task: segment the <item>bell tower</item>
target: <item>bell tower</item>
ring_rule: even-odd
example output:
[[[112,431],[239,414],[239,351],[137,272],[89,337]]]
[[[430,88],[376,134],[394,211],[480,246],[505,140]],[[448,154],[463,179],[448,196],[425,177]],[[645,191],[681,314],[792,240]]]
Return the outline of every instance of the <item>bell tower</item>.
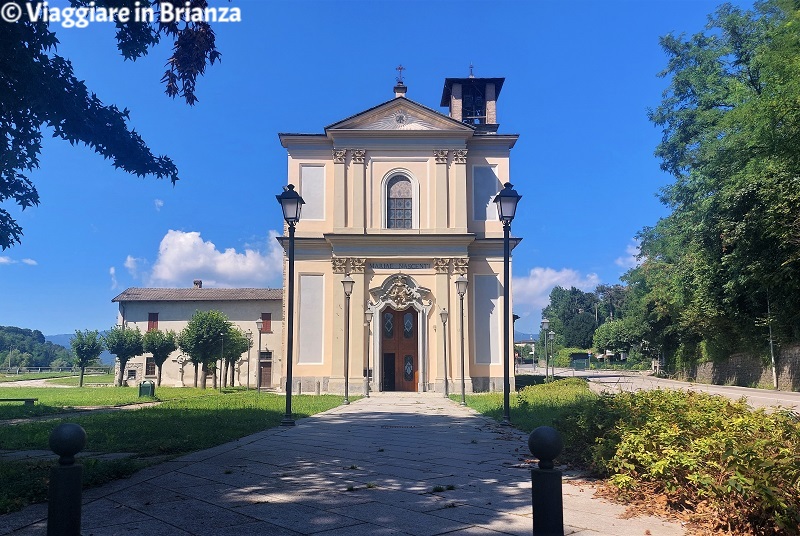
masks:
[[[470,75],[466,78],[446,78],[442,96],[440,106],[449,108],[450,117],[466,124],[475,126],[478,132],[487,133],[496,133],[499,126],[497,119],[497,101],[505,78],[481,78],[475,77],[470,66]]]

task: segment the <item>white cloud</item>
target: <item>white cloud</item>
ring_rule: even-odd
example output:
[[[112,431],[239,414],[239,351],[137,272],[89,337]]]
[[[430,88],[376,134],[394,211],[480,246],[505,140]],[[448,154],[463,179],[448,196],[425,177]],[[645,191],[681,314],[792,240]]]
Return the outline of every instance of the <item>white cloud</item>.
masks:
[[[114,266],[111,266],[109,270],[109,274],[111,278],[111,290],[113,290],[117,288],[118,284],[116,277],[116,270]]]
[[[164,205],[164,201],[160,199],[155,199],[154,202],[154,204],[156,211],[160,211],[160,210]]]
[[[591,273],[584,276],[575,270],[567,268],[557,270],[550,268],[534,267],[526,277],[513,277],[513,302],[514,312],[525,318],[533,315],[534,325],[538,325],[538,319],[542,309],[549,304],[549,294],[556,285],[567,289],[574,286],[584,291],[593,291],[601,281],[597,274]]]
[[[22,263],[29,266],[37,266],[38,262],[33,259],[25,258],[20,261],[15,260],[10,257],[6,256],[0,256],[0,265],[6,265]]]
[[[146,259],[138,258],[128,255],[124,263],[124,266],[128,271],[132,278],[139,278],[140,263],[146,263]]]
[[[618,257],[615,261],[615,264],[627,270],[636,267],[640,264],[638,257],[640,254],[640,242],[634,238],[627,246],[625,251],[626,255],[622,257]]]
[[[170,230],[163,238],[159,247],[159,253],[150,275],[150,284],[157,286],[169,285],[188,286],[193,279],[203,279],[204,285],[222,287],[280,285],[282,274],[283,251],[275,239],[277,232],[270,231],[265,253],[248,247],[241,254],[231,247],[220,252],[212,242],[203,240],[199,232],[186,232]]]

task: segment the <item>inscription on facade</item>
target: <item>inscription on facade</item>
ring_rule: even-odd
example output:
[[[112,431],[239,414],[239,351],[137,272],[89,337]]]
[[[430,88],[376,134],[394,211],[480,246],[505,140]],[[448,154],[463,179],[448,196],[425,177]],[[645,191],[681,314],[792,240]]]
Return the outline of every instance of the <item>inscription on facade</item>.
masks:
[[[373,262],[369,263],[369,267],[374,270],[427,270],[432,269],[432,263],[428,262],[393,262],[389,263]]]

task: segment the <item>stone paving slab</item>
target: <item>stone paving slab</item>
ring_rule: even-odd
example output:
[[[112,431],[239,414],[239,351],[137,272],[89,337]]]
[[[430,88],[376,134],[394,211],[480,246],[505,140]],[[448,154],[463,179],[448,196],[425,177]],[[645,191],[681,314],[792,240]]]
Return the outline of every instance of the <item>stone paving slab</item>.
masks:
[[[526,436],[435,394],[381,393],[297,422],[297,426],[266,430],[241,439],[147,468],[126,479],[84,492],[83,535],[101,536],[125,534],[214,536],[232,534],[355,536],[363,535],[462,536],[530,535],[532,531],[531,487]],[[565,534],[600,536],[677,536],[685,534],[680,524],[651,517],[621,518],[626,508],[595,497],[591,484],[565,481],[563,485]],[[17,513],[0,516],[0,535],[45,535],[46,505],[35,505]]]

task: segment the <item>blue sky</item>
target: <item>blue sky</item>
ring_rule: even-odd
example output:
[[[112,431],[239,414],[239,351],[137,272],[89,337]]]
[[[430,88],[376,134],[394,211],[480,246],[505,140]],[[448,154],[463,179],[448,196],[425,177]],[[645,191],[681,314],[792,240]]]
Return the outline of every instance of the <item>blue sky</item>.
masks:
[[[85,147],[75,147],[46,133],[40,168],[30,174],[41,195],[41,205],[24,211],[5,203],[24,228],[23,243],[0,253],[0,324],[37,329],[48,335],[86,329],[107,329],[115,323],[117,307],[110,300],[128,286],[191,286],[193,278],[203,278],[205,286],[279,286],[281,252],[272,237],[283,225],[275,196],[286,182],[286,155],[277,138],[277,132],[322,132],[323,127],[392,98],[397,66],[402,62],[409,98],[438,110],[444,78],[466,76],[472,62],[476,75],[507,78],[498,102],[500,132],[520,134],[511,162],[512,183],[523,198],[511,231],[524,239],[513,255],[514,305],[520,331],[535,332],[550,289],[557,284],[591,290],[599,283],[614,283],[631,266],[635,232],[666,214],[654,194],[669,180],[652,154],[662,134],[646,119],[646,108],[657,106],[667,82],[655,76],[667,63],[657,41],[661,34],[699,31],[719,2],[696,0],[590,1],[324,1],[212,0],[212,5],[240,6],[243,22],[215,25],[222,62],[208,69],[198,83],[199,102],[194,108],[165,96],[160,81],[171,46],[164,43],[136,62],[124,62],[116,51],[112,24],[94,23],[83,29],[56,28],[60,54],[72,60],[75,72],[104,102],[131,109],[131,123],[156,154],[167,154],[177,163],[182,179],[174,188],[168,181],[128,176]]]

